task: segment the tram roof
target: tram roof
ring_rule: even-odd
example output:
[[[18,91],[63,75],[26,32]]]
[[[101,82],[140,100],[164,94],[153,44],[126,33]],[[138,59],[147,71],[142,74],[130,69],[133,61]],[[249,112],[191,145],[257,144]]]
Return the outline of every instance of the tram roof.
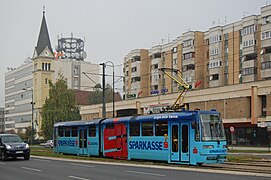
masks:
[[[94,124],[98,124],[101,119],[96,119],[92,120],[83,120],[75,121],[59,122],[54,124],[54,127],[65,126],[76,126],[74,125],[79,126],[81,126]]]
[[[183,112],[174,112],[170,113],[156,114],[140,116],[135,116],[123,117],[117,118],[119,117],[107,119],[102,122],[102,124],[111,123],[121,123],[137,121],[141,122],[148,121],[161,121],[166,120],[173,121],[178,119],[193,120],[193,115],[196,113],[193,111],[187,111]]]

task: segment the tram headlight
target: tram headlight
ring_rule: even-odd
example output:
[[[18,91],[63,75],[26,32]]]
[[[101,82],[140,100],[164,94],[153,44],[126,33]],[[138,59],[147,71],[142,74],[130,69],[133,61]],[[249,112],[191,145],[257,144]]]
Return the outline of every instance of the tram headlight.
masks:
[[[203,145],[203,148],[206,149],[213,149],[215,147],[212,145]]]

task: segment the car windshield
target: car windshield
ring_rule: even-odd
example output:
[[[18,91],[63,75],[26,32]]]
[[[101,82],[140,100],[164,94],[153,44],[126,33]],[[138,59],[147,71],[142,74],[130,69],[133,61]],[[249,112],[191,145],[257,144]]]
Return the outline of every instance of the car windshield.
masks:
[[[21,143],[22,141],[20,137],[18,136],[13,135],[9,136],[2,136],[2,142],[5,143]]]
[[[202,140],[205,141],[212,141],[217,140],[215,141],[221,140],[225,140],[225,134],[222,120],[218,114],[202,114],[199,116],[201,116],[202,134]]]

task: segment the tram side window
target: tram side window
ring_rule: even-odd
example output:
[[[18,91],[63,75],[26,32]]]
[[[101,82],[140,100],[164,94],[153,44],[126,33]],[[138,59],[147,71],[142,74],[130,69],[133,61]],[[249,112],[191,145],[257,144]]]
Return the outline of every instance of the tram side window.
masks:
[[[89,128],[89,137],[96,137],[96,125],[90,125]]]
[[[143,122],[142,125],[142,136],[153,136],[153,122]]]
[[[70,132],[71,128],[70,127],[66,127],[65,130],[65,137],[70,137]]]
[[[72,137],[77,137],[78,136],[78,132],[77,127],[72,127]]]
[[[155,125],[155,136],[163,136],[168,135],[168,122],[166,121],[159,121],[161,122],[156,122]]]
[[[63,127],[59,127],[58,130],[58,136],[60,137],[64,137],[64,128]]]
[[[200,140],[200,136],[199,123],[197,122],[195,122],[195,141],[199,141]]]
[[[138,122],[131,122],[130,125],[130,136],[140,136],[140,123]]]

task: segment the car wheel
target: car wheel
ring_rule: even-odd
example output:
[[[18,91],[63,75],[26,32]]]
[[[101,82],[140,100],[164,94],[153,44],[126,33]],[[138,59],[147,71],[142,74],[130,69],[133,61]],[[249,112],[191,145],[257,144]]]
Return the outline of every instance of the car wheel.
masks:
[[[1,160],[7,160],[7,158],[6,154],[2,151],[1,150],[1,155],[0,156]]]
[[[24,158],[24,160],[29,160],[30,159],[30,155],[25,155]]]

